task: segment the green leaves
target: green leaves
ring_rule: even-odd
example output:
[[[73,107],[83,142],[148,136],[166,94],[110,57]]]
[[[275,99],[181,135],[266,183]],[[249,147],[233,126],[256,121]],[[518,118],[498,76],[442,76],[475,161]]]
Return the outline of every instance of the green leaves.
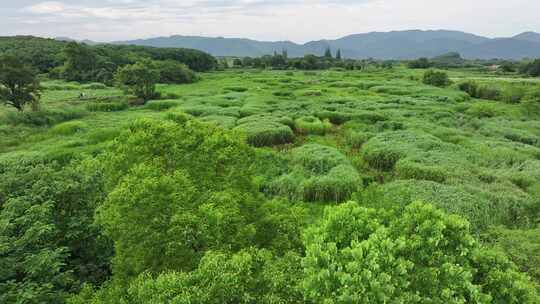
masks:
[[[14,56],[2,56],[0,59],[0,102],[16,108],[17,110],[22,111],[26,104],[31,104],[35,110],[38,105],[40,96],[39,92],[40,88],[39,81],[37,78],[37,72]]]
[[[302,289],[306,298],[314,302],[335,303],[386,303],[391,301],[401,303],[470,303],[487,303],[494,299],[503,303],[533,303],[537,297],[534,288],[523,275],[518,273],[504,257],[494,258],[476,243],[470,234],[468,223],[457,216],[449,216],[429,205],[414,203],[406,207],[403,214],[360,207],[354,201],[340,206],[327,209],[322,224],[307,230],[305,236],[306,255],[302,260],[304,271]]]

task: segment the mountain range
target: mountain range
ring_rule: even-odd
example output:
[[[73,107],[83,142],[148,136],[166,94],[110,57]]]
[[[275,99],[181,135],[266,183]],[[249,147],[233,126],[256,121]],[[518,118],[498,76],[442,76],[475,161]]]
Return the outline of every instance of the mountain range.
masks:
[[[535,58],[540,57],[540,33],[532,32],[525,32],[512,37],[498,38],[489,38],[459,31],[439,30],[408,30],[406,31],[374,32],[350,35],[334,40],[320,40],[299,44],[288,41],[277,41],[273,42],[239,38],[234,38],[190,36],[175,36],[113,42],[115,44],[123,44],[162,47],[174,47],[198,49],[216,56],[249,56],[254,57],[280,52],[285,49],[290,57],[299,57],[308,54],[322,55],[327,48],[331,48],[334,52],[340,48],[344,57],[358,59],[365,58],[388,59],[412,59],[422,57],[432,57],[451,52],[458,52],[466,59],[490,59],[494,58],[509,59]]]

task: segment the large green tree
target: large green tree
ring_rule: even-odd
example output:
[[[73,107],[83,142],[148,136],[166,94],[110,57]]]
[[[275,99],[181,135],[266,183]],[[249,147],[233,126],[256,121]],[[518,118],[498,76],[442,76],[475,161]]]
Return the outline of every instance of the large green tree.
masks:
[[[503,256],[479,246],[470,233],[468,222],[454,215],[447,215],[431,206],[419,203],[410,204],[403,213],[365,208],[351,202],[340,206],[327,209],[323,220],[319,225],[308,230],[305,236],[306,255],[303,260],[304,276],[302,287],[306,299],[320,303],[538,303],[539,298],[533,285],[526,276],[517,271],[516,267]]]
[[[115,76],[118,85],[122,87],[125,91],[134,95],[146,101],[156,97],[156,85],[160,78],[160,73],[153,63],[149,60],[142,60],[134,64],[125,66],[119,69]]]
[[[17,110],[22,111],[27,104],[31,104],[36,108],[39,102],[40,96],[39,92],[40,88],[39,81],[37,77],[37,72],[32,68],[13,56],[4,56],[0,58],[0,102],[16,108]]]

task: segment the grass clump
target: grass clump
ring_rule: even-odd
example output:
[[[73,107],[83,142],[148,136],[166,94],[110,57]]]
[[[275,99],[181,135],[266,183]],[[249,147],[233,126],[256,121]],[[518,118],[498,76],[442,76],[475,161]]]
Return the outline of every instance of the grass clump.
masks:
[[[149,109],[156,111],[162,111],[170,109],[179,106],[181,102],[181,100],[153,100],[146,103],[146,107]]]
[[[62,123],[56,125],[50,129],[50,133],[54,135],[68,136],[83,131],[88,127],[87,124],[81,121],[70,121]]]
[[[369,140],[363,147],[363,158],[371,167],[379,170],[388,171],[393,169],[398,160],[408,155],[413,155],[423,151],[427,151],[441,146],[442,141],[434,136],[418,131],[392,131],[382,133]]]
[[[303,135],[312,134],[320,135],[324,135],[332,129],[332,124],[327,120],[322,121],[318,118],[313,116],[309,116],[307,117],[302,117],[295,120],[294,124],[296,132]]]
[[[442,71],[430,70],[429,70],[424,73],[423,78],[423,83],[429,85],[440,87],[445,87],[449,85],[451,83],[447,73]]]
[[[298,200],[310,202],[341,202],[350,198],[353,193],[357,191],[362,184],[362,178],[346,157],[346,156],[334,148],[317,144],[308,144],[291,150],[291,163],[292,167],[289,172],[275,179],[268,187],[272,193],[282,195],[292,200]]]
[[[235,129],[246,134],[248,143],[256,147],[271,146],[294,142],[294,133],[290,127],[279,122],[267,120],[256,121],[239,124]]]
[[[78,108],[65,108],[63,109],[51,109],[34,111],[16,112],[7,112],[4,118],[5,123],[13,125],[18,125],[41,126],[52,125],[60,123],[66,121],[70,120],[77,119],[84,117],[87,113],[84,109]]]
[[[128,102],[122,101],[118,101],[120,102],[96,102],[88,103],[86,106],[87,109],[92,112],[114,112],[126,110],[129,106]]]

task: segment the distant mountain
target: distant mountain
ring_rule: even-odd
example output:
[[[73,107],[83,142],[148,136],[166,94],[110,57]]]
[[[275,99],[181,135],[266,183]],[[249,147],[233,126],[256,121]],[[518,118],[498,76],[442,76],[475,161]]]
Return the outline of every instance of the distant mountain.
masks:
[[[540,57],[540,33],[526,32],[510,38],[500,38],[492,39],[464,32],[443,30],[426,31],[418,30],[410,30],[408,31],[375,32],[351,35],[338,39],[313,41],[303,44],[298,44],[288,41],[269,42],[238,38],[186,36],[175,36],[116,42],[114,44],[127,44],[160,47],[175,47],[199,49],[215,56],[260,56],[280,52],[286,48],[290,57],[298,57],[307,54],[322,55],[328,46],[333,50],[341,49],[343,56],[348,58],[411,59],[422,57],[433,57],[443,54],[458,52],[466,59],[489,59],[493,58],[516,59],[527,57]]]
[[[512,37],[512,38],[520,40],[525,40],[535,42],[540,42],[540,33],[532,32],[525,32]]]
[[[90,40],[84,39],[86,40],[78,40],[67,37],[57,37],[53,39],[55,40],[65,42],[75,42],[84,43],[88,45],[96,45],[101,44],[101,43]]]

